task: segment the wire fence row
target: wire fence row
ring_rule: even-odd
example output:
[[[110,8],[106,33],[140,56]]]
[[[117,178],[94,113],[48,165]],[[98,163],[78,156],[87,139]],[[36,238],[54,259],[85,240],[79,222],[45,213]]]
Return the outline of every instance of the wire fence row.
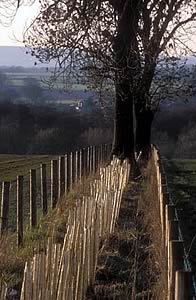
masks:
[[[184,244],[183,237],[180,226],[180,220],[177,211],[176,207],[173,202],[168,191],[167,181],[164,169],[162,164],[161,159],[159,152],[156,148],[153,148],[153,154],[152,156],[156,172],[158,191],[157,190],[160,210],[160,215],[162,231],[162,239],[163,247],[165,255],[166,262],[167,276],[167,288],[168,300],[182,300],[187,299],[192,300],[196,299],[196,287],[194,274],[192,271],[190,262]]]
[[[96,172],[100,166],[101,166],[108,160],[111,148],[111,145],[91,146],[90,147],[66,154],[50,161],[41,164],[36,168],[29,170],[29,172],[22,175],[17,176],[16,180],[2,182],[0,185],[1,198],[0,215],[0,234],[1,236],[9,231],[13,232],[17,232],[17,237],[18,247],[22,244],[24,228],[32,229],[32,228],[37,226],[40,217],[47,214],[49,210],[55,208],[58,199],[73,189],[75,184],[81,182],[91,174]]]

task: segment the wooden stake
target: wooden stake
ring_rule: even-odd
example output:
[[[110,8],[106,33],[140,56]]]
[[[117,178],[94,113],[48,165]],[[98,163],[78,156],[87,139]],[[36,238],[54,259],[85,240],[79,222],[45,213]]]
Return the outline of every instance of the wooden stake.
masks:
[[[8,222],[9,204],[9,196],[10,182],[2,182],[2,195],[1,210],[1,214],[0,233],[2,237],[3,233],[7,231],[8,227]]]
[[[90,165],[89,174],[91,175],[93,171],[93,146],[90,146]]]
[[[168,239],[169,241],[174,240],[178,240],[179,238],[179,221],[177,220],[170,220],[168,223]]]
[[[68,192],[68,183],[67,179],[68,175],[68,156],[66,153],[64,157],[65,157],[65,196]]]
[[[67,192],[71,191],[70,190],[71,184],[71,156],[69,152],[67,155],[67,179],[66,177],[67,183]]]
[[[75,151],[75,161],[74,159],[75,171],[74,182],[77,184],[79,177],[79,151]]]
[[[56,160],[52,160],[51,163],[51,206],[53,210],[56,206],[58,197],[58,161]]]
[[[90,147],[88,147],[87,150],[87,162],[86,175],[88,178],[90,171]]]
[[[187,300],[194,299],[195,293],[194,295],[193,284],[193,273],[188,271],[184,271],[180,270],[181,271],[176,271],[175,276],[175,300]]]
[[[73,189],[73,187],[75,180],[75,157],[74,152],[71,152],[70,155],[70,189]]]
[[[92,147],[92,173],[95,173],[96,171],[96,149],[94,145]]]
[[[165,232],[166,232],[165,237],[166,241],[165,239],[165,245],[167,248],[168,242],[168,225],[169,227],[168,222],[175,219],[176,217],[176,210],[175,205],[171,204],[167,204],[169,205],[166,205],[166,209],[165,211],[166,215],[165,220],[166,223],[165,228]]]
[[[31,169],[30,172],[30,227],[31,229],[37,225],[37,211],[36,194],[36,171],[35,169]]]
[[[79,172],[79,175],[78,173],[79,179],[80,184],[82,181],[83,169],[82,171],[83,165],[83,153],[82,148],[79,152],[79,170],[78,168]]]
[[[169,300],[174,300],[175,298],[175,272],[184,268],[184,263],[183,258],[184,254],[183,241],[175,240],[169,242],[169,259],[168,257],[169,265],[169,285],[168,283],[169,291]]]
[[[84,148],[82,150],[82,175],[85,179],[87,176],[87,150],[88,149]]]
[[[59,158],[59,174],[58,178],[59,182],[58,186],[59,186],[58,196],[59,198],[63,196],[65,193],[65,158],[66,157],[62,156],[60,157]]]
[[[43,215],[46,215],[48,211],[47,194],[47,186],[46,169],[46,164],[41,164],[40,167],[40,172],[41,188],[41,199],[42,211]]]
[[[18,247],[22,245],[23,237],[23,183],[24,179],[23,176],[17,176],[17,243]]]

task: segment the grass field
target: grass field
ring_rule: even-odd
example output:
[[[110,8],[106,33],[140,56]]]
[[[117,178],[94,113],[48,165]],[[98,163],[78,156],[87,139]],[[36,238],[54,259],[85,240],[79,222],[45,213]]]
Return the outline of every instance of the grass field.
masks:
[[[189,253],[189,257],[192,263],[193,268],[196,270],[196,160],[165,160],[165,167],[167,175],[168,180],[169,190],[171,194],[172,199],[177,206],[179,217],[180,215],[182,232],[185,240],[187,251]]]
[[[43,163],[50,164],[50,160],[56,157],[52,156],[44,155],[34,155],[30,156],[26,155],[6,155],[0,154],[0,182],[5,181],[11,181],[16,179],[17,175],[26,175],[28,174],[30,169],[34,169],[32,168],[38,169],[41,163]]]
[[[37,198],[36,203],[37,201],[38,214],[41,214],[40,210],[41,204],[41,197],[40,164],[45,162],[47,166],[47,179],[48,197],[49,200],[50,196],[50,160],[57,157],[53,156],[44,155],[40,156],[36,155],[32,156],[24,155],[26,156],[20,155],[0,155],[0,182],[7,181],[11,182],[10,189],[10,200],[9,209],[8,224],[8,228],[12,231],[16,231],[16,179],[18,175],[23,175],[24,177],[23,193],[24,205],[24,222],[27,226],[29,223],[29,209],[30,189],[29,174],[30,169],[36,169],[36,183],[37,187],[36,190]],[[0,184],[0,194],[2,189],[2,185]]]
[[[40,84],[43,88],[47,88],[48,86],[48,82],[50,78],[51,74],[49,73],[44,72],[42,73],[30,73],[26,72],[28,73],[8,73],[6,74],[8,78],[13,86],[24,86],[24,80],[27,78],[32,78],[37,79]],[[71,90],[78,91],[83,91],[87,89],[86,85],[73,82],[73,83],[70,87]],[[58,89],[64,88],[63,79],[59,78],[56,83]]]

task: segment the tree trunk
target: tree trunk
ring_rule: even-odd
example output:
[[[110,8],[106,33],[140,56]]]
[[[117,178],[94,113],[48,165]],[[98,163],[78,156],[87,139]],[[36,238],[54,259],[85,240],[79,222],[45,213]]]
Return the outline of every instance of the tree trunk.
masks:
[[[136,149],[138,156],[141,151],[141,155],[142,159],[148,160],[150,155],[151,145],[151,131],[152,123],[154,115],[151,109],[150,108],[148,109],[144,109],[140,111],[135,110],[136,120]]]
[[[116,8],[119,15],[119,22],[116,36],[113,45],[116,74],[115,88],[116,92],[116,100],[114,124],[114,136],[112,154],[116,155],[118,158],[123,159],[128,158],[135,166],[134,143],[133,111],[133,95],[131,86],[133,85],[134,71],[136,68],[134,45],[136,37],[139,15],[139,7],[138,0],[128,0],[124,1],[115,1],[117,6]]]
[[[130,162],[134,160],[134,140],[133,117],[133,96],[130,90],[130,86],[126,79],[124,82],[116,84],[116,105],[115,109],[114,128],[114,136],[112,154],[116,156],[121,159],[129,158]]]
[[[154,109],[153,111],[150,95],[150,89],[154,75],[156,64],[152,57],[146,54],[145,57],[145,66],[143,76],[138,84],[137,89],[135,95],[135,106],[136,128],[135,139],[137,155],[141,152],[141,159],[148,160],[150,156],[151,144],[151,131],[152,123],[154,116]]]

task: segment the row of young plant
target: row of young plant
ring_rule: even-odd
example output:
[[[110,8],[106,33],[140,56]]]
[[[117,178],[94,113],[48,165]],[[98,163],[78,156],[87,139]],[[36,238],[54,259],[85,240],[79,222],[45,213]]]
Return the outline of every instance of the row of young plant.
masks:
[[[40,252],[39,249],[31,261],[27,261],[25,268],[20,299],[45,299],[49,300],[60,299],[64,300],[73,299],[84,299],[88,287],[93,285],[100,243],[113,231],[119,212],[123,190],[128,181],[130,165],[125,161],[123,164],[119,161],[115,159],[107,166],[99,170],[95,179],[89,181],[88,185],[85,189],[85,193],[77,194],[77,199],[75,207],[69,210],[64,237],[63,245],[55,243],[55,236],[49,238],[46,247],[42,247]]]

